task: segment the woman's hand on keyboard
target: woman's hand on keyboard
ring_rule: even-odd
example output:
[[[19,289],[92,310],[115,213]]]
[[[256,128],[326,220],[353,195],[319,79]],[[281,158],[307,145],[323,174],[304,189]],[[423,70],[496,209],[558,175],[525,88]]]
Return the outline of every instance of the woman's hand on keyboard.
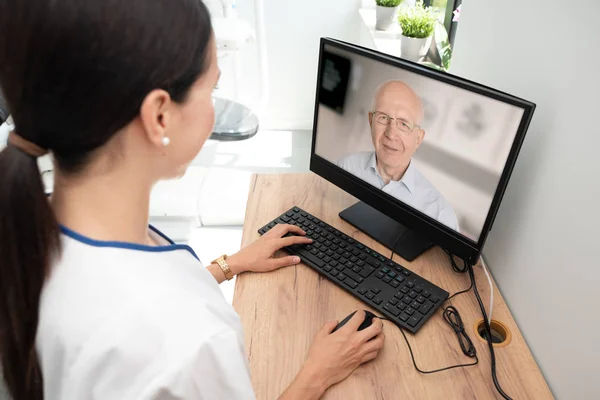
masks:
[[[305,237],[305,232],[300,228],[294,225],[284,224],[278,224],[260,238],[237,253],[228,257],[227,261],[233,273],[237,274],[248,271],[257,272],[267,272],[275,270],[279,268],[294,265],[300,263],[300,258],[297,256],[290,256],[274,257],[275,253],[282,248],[296,244],[308,244],[312,243],[312,239]],[[290,232],[290,236],[284,237]]]

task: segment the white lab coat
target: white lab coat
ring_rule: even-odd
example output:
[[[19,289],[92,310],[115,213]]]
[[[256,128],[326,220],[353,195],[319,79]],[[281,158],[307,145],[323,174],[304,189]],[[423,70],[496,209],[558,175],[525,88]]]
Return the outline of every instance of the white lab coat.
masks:
[[[92,240],[62,227],[64,248],[61,259],[53,264],[51,274],[42,292],[36,345],[43,376],[45,400],[101,400],[184,399],[213,400],[255,399],[245,352],[242,328],[239,317],[231,305],[226,302],[214,278],[201,264],[190,247],[174,244],[152,227],[151,234],[166,245],[155,247]]]

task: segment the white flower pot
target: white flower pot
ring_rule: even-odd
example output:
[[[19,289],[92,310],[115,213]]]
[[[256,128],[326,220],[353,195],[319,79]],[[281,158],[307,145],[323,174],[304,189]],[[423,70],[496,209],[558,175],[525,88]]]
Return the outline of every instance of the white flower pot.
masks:
[[[394,23],[398,7],[387,7],[376,5],[376,24],[375,26],[376,30],[386,30]]]
[[[431,45],[432,40],[432,36],[425,38],[413,38],[402,35],[401,40],[401,57],[411,61],[418,62],[422,61],[429,49]]]

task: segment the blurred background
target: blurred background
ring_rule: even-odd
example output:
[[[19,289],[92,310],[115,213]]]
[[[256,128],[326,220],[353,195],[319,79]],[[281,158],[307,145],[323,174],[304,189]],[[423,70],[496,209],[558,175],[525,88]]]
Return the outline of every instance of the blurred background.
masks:
[[[412,87],[422,99],[425,115],[422,126],[426,133],[423,143],[412,159],[416,166],[453,206],[458,217],[461,233],[476,241],[479,237],[523,113],[521,109],[452,86],[447,84],[328,46],[320,94],[316,144],[316,153],[329,161],[334,162],[351,153],[373,150],[368,119],[375,91],[380,84],[391,79],[402,80]]]

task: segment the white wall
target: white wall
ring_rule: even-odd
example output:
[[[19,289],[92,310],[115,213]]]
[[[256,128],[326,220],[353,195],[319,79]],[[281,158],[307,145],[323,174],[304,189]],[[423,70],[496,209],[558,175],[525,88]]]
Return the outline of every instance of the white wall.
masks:
[[[600,349],[598,316],[600,273],[600,259],[597,251],[600,222],[598,207],[600,196],[600,159],[597,154],[600,144],[599,100],[600,86],[598,67],[600,2],[589,0],[570,3],[560,0],[465,0],[462,7],[451,72],[531,100],[538,106],[495,224],[484,252],[493,274],[524,336],[556,397],[560,399],[600,399],[600,386],[598,382]]]
[[[358,41],[359,13],[360,0],[306,0],[298,2],[275,0],[264,0],[264,15],[268,54],[269,85],[268,102],[265,113],[260,114],[260,123],[262,128],[280,129],[312,129],[319,44],[320,37],[328,36],[353,42]],[[255,45],[249,43],[241,53],[242,81],[239,86],[240,92],[240,100],[254,109],[257,105],[260,94],[258,80],[258,57]],[[254,0],[237,0],[238,16],[254,24]],[[224,74],[220,86],[227,86],[230,69],[224,61]]]

